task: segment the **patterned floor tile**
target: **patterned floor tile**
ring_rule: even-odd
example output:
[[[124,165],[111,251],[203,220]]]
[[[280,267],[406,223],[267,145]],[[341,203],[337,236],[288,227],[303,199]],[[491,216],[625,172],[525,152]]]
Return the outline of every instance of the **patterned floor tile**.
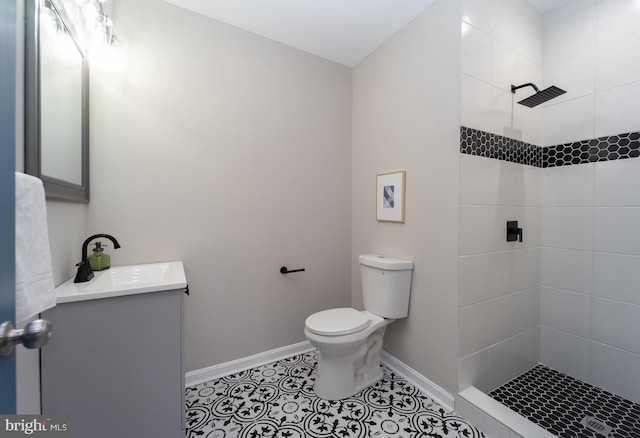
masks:
[[[187,437],[220,438],[244,437],[249,438],[327,438],[331,437],[348,438],[397,438],[401,437],[466,438],[482,438],[483,434],[456,414],[447,412],[424,394],[384,366],[384,375],[381,381],[351,397],[340,401],[329,401],[318,398],[313,391],[318,353],[313,351],[195,386],[186,389],[187,424]]]
[[[640,438],[640,405],[632,402],[542,365],[537,365],[533,369],[493,391],[488,395],[559,437],[594,438],[603,438],[605,435],[587,428],[582,423],[587,416],[594,418],[612,429],[608,435],[609,438]],[[598,427],[597,421],[594,426]]]

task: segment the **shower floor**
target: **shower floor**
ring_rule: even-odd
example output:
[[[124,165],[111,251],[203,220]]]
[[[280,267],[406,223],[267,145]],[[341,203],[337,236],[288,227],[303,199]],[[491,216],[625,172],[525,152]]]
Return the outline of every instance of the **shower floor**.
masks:
[[[640,438],[640,405],[578,380],[542,365],[538,365],[531,370],[489,393],[491,397],[533,422],[559,437],[602,438],[606,436],[613,438]],[[589,429],[581,424],[585,416],[594,417],[604,423],[612,429],[609,435],[602,435]]]

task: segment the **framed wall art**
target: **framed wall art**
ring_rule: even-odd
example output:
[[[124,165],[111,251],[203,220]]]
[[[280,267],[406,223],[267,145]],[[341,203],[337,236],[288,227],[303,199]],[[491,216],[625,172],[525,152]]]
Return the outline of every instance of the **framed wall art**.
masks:
[[[405,190],[406,170],[397,171],[377,174],[376,209],[376,220],[382,222],[388,222],[405,223]]]

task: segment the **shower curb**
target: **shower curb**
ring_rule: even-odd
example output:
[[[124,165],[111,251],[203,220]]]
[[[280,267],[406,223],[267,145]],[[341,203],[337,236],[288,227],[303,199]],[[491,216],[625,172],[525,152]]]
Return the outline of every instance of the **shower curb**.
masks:
[[[480,429],[491,438],[557,438],[557,437],[526,418],[493,399],[475,387],[471,386],[457,394],[455,403],[456,411],[466,420],[470,422]]]

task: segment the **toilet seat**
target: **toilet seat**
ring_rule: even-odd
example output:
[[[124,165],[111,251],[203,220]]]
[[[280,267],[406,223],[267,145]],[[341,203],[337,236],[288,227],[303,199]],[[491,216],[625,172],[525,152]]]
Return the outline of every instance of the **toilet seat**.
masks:
[[[305,324],[306,328],[311,332],[319,335],[328,336],[339,336],[356,333],[362,331],[370,325],[371,319],[364,313],[352,308],[337,308],[323,311],[312,314],[306,319]]]

